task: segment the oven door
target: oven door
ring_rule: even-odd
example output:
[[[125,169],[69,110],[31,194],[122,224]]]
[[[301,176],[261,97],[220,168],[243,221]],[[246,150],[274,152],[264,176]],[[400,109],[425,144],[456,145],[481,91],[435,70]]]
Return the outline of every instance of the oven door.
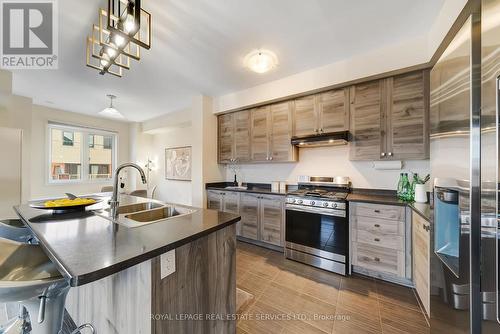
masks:
[[[347,263],[348,245],[348,221],[346,215],[346,211],[342,210],[323,209],[302,207],[293,205],[287,205],[286,210],[286,220],[285,235],[286,247],[338,262]]]

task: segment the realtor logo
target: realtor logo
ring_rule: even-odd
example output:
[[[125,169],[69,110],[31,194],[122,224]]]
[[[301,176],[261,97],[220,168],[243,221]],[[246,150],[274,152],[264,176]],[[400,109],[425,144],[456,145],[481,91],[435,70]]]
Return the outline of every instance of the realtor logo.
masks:
[[[56,0],[33,0],[29,1],[11,0],[0,0],[2,24],[1,25],[1,68],[6,69],[57,69],[58,63],[57,50],[58,52],[57,25],[57,8]]]

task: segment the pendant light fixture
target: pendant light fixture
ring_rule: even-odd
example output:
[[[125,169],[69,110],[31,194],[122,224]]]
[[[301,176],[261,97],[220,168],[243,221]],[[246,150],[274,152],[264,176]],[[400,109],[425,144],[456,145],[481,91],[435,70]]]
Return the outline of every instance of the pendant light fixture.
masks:
[[[108,9],[99,9],[99,23],[93,25],[91,34],[87,39],[87,66],[99,70],[100,75],[108,73],[121,77],[123,74],[123,69],[130,69],[130,59],[140,60],[140,52],[141,48],[150,50],[151,44],[151,14],[141,8],[141,0],[108,0]]]
[[[110,94],[105,95],[110,99],[110,106],[106,108],[99,112],[100,115],[111,118],[120,119],[125,119],[125,117],[115,108],[113,104],[113,100],[117,98],[115,97],[117,96]]]

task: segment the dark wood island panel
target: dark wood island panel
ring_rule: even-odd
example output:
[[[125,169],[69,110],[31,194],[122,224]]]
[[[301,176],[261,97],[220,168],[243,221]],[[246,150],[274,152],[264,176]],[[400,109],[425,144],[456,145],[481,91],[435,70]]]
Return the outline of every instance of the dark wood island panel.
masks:
[[[161,265],[159,256],[152,261],[152,333],[157,334],[170,333],[213,334],[236,333],[236,320],[232,318],[236,312],[236,224],[227,227],[180,247],[175,250],[176,265],[175,272],[161,280]]]

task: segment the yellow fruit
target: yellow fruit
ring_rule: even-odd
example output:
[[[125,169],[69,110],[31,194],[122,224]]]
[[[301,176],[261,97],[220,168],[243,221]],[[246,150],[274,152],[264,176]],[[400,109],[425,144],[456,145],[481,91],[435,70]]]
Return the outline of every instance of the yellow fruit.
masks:
[[[44,204],[45,207],[52,207],[71,206],[75,206],[79,205],[92,204],[96,202],[94,199],[86,198],[77,198],[73,200],[66,198],[64,199],[58,199],[50,201],[46,201]]]

